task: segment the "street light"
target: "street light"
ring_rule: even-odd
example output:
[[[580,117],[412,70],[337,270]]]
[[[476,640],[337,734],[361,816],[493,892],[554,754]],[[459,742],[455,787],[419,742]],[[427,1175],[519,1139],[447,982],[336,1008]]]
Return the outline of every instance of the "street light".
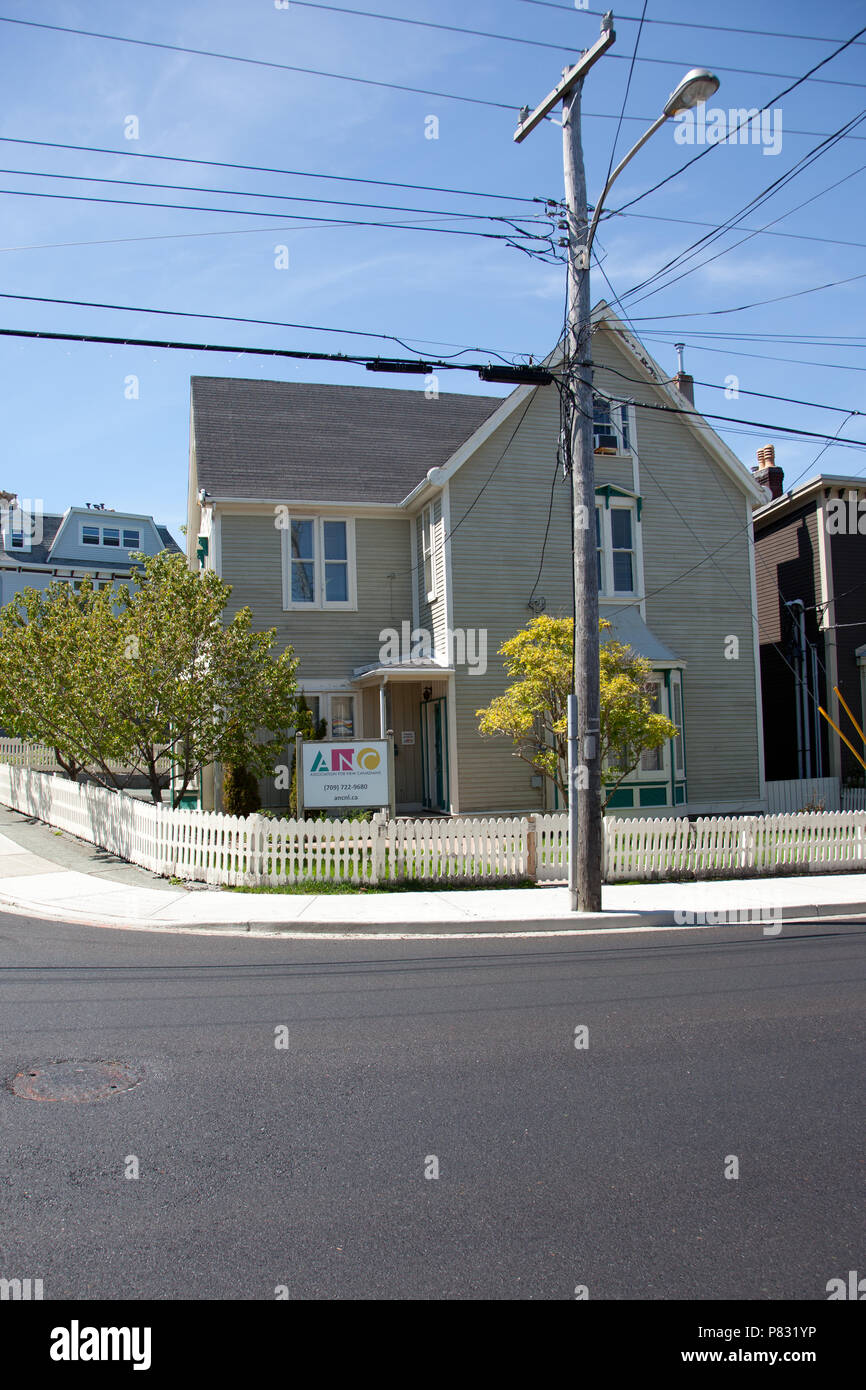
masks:
[[[689,71],[667,99],[661,115],[640,138],[620,162],[610,176],[595,207],[587,238],[586,253],[587,264],[598,220],[608,192],[619,175],[634,156],[659,128],[666,121],[681,111],[691,109],[715,94],[720,85],[719,79],[707,69],[696,68]]]
[[[712,95],[719,88],[718,78],[702,68],[690,71],[667,100],[663,112],[611,174],[598,201],[587,236],[588,214],[580,122],[581,93],[585,76],[616,40],[611,12],[603,16],[600,37],[563,76],[560,82],[531,114],[524,106],[513,139],[520,144],[561,101],[566,202],[568,221],[568,305],[564,344],[572,482],[574,629],[574,692],[568,699],[569,806],[569,885],[572,910],[600,911],[603,850],[600,748],[600,696],[597,562],[594,534],[587,519],[595,516],[593,413],[589,273],[591,242],[608,191],[627,163],[666,120]]]

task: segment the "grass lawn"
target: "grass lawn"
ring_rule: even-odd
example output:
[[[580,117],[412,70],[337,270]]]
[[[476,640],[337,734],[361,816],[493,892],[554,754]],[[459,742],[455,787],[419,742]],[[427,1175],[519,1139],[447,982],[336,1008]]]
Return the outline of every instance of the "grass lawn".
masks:
[[[412,880],[374,884],[322,880],[308,880],[276,885],[245,886],[241,885],[223,887],[222,891],[267,894],[374,894],[379,893],[452,891],[456,889],[478,889],[533,888],[537,886],[532,880],[494,880],[477,883],[453,880]]]

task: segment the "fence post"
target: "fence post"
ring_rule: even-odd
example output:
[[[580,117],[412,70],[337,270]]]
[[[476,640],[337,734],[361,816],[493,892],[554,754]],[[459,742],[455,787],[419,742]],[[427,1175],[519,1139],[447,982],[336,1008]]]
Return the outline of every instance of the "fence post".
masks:
[[[385,838],[387,818],[383,811],[376,811],[373,816],[372,857],[370,883],[376,886],[385,877],[386,869],[386,851]]]
[[[537,841],[538,831],[536,814],[530,814],[527,819],[525,869],[526,877],[538,882],[538,857],[537,852],[538,848]]]

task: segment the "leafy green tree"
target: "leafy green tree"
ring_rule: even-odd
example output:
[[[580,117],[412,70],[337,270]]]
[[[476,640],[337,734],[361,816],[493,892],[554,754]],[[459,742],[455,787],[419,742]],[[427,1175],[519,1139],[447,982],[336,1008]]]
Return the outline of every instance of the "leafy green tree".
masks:
[[[327,733],[327,721],[322,717],[319,721],[315,720],[304,695],[302,693],[297,702],[297,716],[296,733],[301,733],[305,741],[318,741],[324,739]],[[290,787],[290,814],[293,818],[297,816],[297,754],[293,752],[292,763],[292,771]]]
[[[96,589],[88,577],[76,591],[68,582],[55,582],[45,591],[26,589],[0,610],[0,721],[11,736],[30,742],[43,742],[54,748],[58,763],[74,781],[87,766],[98,779],[116,785],[116,776],[106,764],[113,755],[111,692],[104,681],[104,669],[114,650],[112,605],[108,591]],[[103,735],[98,751],[94,746],[93,729],[100,729]]]
[[[271,775],[295,719],[297,663],[291,650],[275,655],[276,632],[253,633],[250,609],[242,609],[228,622],[223,615],[232,589],[213,572],[192,573],[181,555],[166,551],[141,560],[127,584],[95,592],[86,583],[76,595],[68,584],[55,582],[45,592],[26,591],[0,612],[0,722],[23,739],[51,742],[69,770],[84,767],[98,782],[120,789],[125,781],[109,764],[120,762],[146,778],[153,800],[159,803],[170,777],[157,769],[161,755],[171,763],[175,805],[179,805],[196,772],[211,762],[244,767],[256,778]]]
[[[555,784],[564,800],[568,798],[567,700],[572,691],[573,629],[571,621],[540,614],[499,648],[511,685],[488,706],[475,712],[482,735],[510,737],[514,745],[514,755]],[[606,806],[616,788],[637,766],[644,751],[654,749],[678,735],[677,726],[654,710],[650,682],[651,664],[617,641],[603,639],[611,624],[600,619],[601,714],[600,735]]]

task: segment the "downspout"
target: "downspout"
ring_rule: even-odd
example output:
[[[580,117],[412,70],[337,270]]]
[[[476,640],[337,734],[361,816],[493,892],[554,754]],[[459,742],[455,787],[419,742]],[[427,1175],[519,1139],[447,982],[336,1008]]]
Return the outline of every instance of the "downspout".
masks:
[[[800,670],[802,655],[799,651],[795,659],[796,664],[794,669],[795,687],[795,704],[796,726],[797,752],[798,778],[803,779],[806,775],[804,771],[803,748],[802,713],[800,685],[801,681]],[[795,620],[792,611],[801,600],[797,600],[785,603],[791,614],[792,624]]]
[[[824,776],[822,743],[819,708],[818,658],[816,644],[811,644],[810,648],[814,705],[813,715],[814,721],[815,751],[816,775],[820,779]]]
[[[805,616],[805,603],[801,600],[796,600],[795,604],[800,609],[799,622],[801,692],[803,710],[802,718],[804,737],[804,756],[805,776],[812,776],[811,735],[809,709],[809,676],[807,664],[807,650]]]

